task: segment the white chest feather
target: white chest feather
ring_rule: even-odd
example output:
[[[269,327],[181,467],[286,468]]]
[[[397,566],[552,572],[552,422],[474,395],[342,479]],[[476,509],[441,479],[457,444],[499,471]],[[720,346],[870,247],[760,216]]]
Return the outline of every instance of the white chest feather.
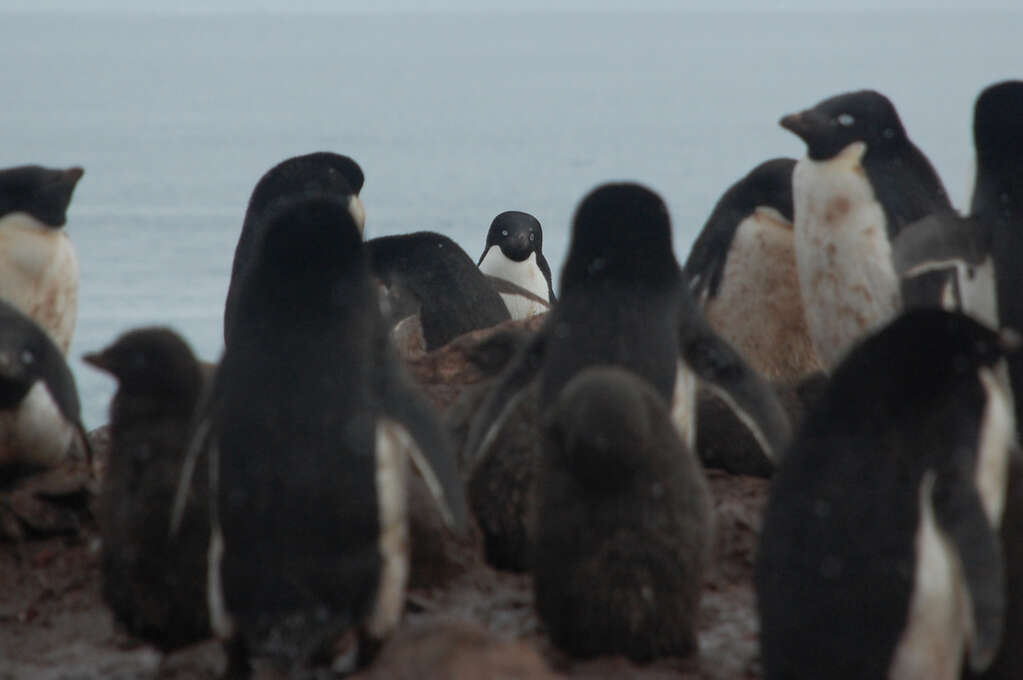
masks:
[[[986,514],[991,525],[997,529],[1000,525],[1005,504],[1010,450],[1014,444],[1016,427],[1012,400],[1008,391],[993,369],[982,367],[979,371],[979,378],[984,388],[986,400],[982,418],[975,471],[975,482]]]
[[[793,176],[793,192],[795,216],[795,254],[808,327],[817,354],[826,369],[832,369],[855,341],[893,317],[901,306],[898,281],[891,259],[891,248],[886,229],[886,216],[859,161],[867,147],[858,141],[834,158],[819,162],[804,158],[797,163]]]
[[[505,256],[497,246],[491,246],[478,267],[486,275],[503,279],[517,285],[544,300],[549,302],[549,290],[545,276],[538,266],[535,253],[531,253],[529,257],[520,262],[516,262]],[[505,302],[513,319],[521,319],[547,312],[549,308],[536,301],[510,294],[502,294],[502,298]]]
[[[670,411],[672,420],[682,440],[688,446],[690,451],[696,451],[696,405],[697,379],[684,362],[680,361],[677,365],[673,396]]]
[[[13,213],[0,219],[0,296],[34,320],[48,332],[66,355],[76,322],[79,269],[74,249],[64,230],[48,228],[24,213]]]
[[[952,680],[959,677],[969,625],[968,600],[957,555],[937,526],[931,499],[935,478],[933,470],[925,475],[919,494],[920,520],[915,542],[916,560],[913,588],[905,629],[896,649],[889,671],[889,680]]]
[[[759,207],[739,225],[730,247],[721,283],[716,295],[707,302],[704,311],[708,322],[731,344],[737,348],[759,373],[770,378],[795,378],[819,369],[806,324],[795,261],[793,225],[773,208]]]
[[[74,427],[64,419],[43,381],[36,381],[16,410],[0,413],[0,463],[17,461],[47,467],[54,467],[61,463],[69,452],[74,434]]]

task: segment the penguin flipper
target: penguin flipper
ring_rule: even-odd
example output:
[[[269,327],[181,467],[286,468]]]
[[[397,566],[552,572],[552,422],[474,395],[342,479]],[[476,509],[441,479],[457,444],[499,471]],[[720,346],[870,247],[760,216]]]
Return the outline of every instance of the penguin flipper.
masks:
[[[696,309],[691,296],[686,293],[683,297],[683,304],[691,308],[680,317],[690,321],[683,323],[680,335],[680,353],[690,368],[712,392],[716,394],[735,412],[736,416],[750,431],[768,458],[777,465],[791,438],[791,425],[771,386],[723,339],[714,332]]]
[[[514,357],[501,375],[471,424],[465,445],[463,461],[481,461],[493,443],[508,416],[515,411],[519,402],[529,394],[527,387],[540,371],[546,351],[547,343],[548,324],[545,324]]]
[[[962,270],[983,265],[988,255],[981,226],[969,219],[943,213],[928,216],[909,225],[900,232],[893,243],[892,252],[893,265],[900,282],[901,291],[905,307],[926,306],[943,306],[945,291],[950,290],[954,295],[952,306],[959,311],[965,311],[960,279]]]
[[[991,665],[999,649],[1005,616],[1006,582],[998,533],[990,524],[979,494],[972,480],[964,480],[958,476],[951,479],[937,478],[932,495],[935,517],[944,534],[948,537],[957,554],[969,597],[971,626],[968,643],[969,665],[972,671],[980,673]]]
[[[468,512],[463,488],[455,462],[452,445],[433,410],[407,381],[389,344],[383,344],[384,353],[379,398],[383,416],[397,422],[406,433],[409,440],[404,448],[411,461],[419,472],[438,504],[442,515],[449,526],[460,529],[466,526]]]

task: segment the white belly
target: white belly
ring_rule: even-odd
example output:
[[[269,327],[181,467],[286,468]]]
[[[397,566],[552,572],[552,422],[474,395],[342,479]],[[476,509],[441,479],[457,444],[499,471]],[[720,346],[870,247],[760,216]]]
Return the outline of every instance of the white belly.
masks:
[[[859,162],[866,147],[858,141],[834,158],[820,163],[805,157],[796,164],[793,177],[795,220],[795,254],[808,327],[817,356],[827,370],[832,370],[856,341],[881,326],[897,314],[901,306],[898,281],[891,259],[891,249],[886,230],[886,217]]]
[[[807,328],[795,262],[793,229],[791,224],[775,210],[759,208],[739,225],[730,248],[720,287],[715,296],[707,302],[704,312],[709,323],[750,362],[757,371],[766,377],[787,379],[800,377],[820,368]]]
[[[545,276],[537,264],[535,253],[531,253],[529,257],[521,262],[516,262],[506,257],[497,246],[491,246],[478,267],[484,274],[505,280],[515,284],[544,300],[549,302],[549,289]],[[527,318],[548,311],[548,308],[538,302],[517,296],[501,294],[513,319]]]
[[[0,413],[0,464],[17,462],[47,467],[55,467],[63,461],[69,452],[74,434],[74,427],[63,418],[44,383],[38,380],[29,391],[16,410]]]
[[[79,269],[73,245],[64,230],[45,227],[25,213],[13,213],[0,219],[0,296],[19,309],[46,330],[66,355],[76,322]]]
[[[696,406],[697,378],[683,361],[679,361],[677,365],[673,396],[670,406],[671,417],[682,440],[692,453],[696,451]]]
[[[934,472],[928,472],[921,487],[919,500],[921,515],[915,543],[916,557],[913,590],[905,629],[896,649],[889,671],[889,680],[953,680],[959,678],[968,627],[967,594],[963,583],[957,556],[937,526],[932,505],[931,496],[934,484]]]

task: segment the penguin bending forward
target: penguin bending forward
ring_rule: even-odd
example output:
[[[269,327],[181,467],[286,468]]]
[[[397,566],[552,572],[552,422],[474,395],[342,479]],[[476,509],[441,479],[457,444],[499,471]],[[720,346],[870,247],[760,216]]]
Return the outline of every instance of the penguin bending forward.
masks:
[[[762,527],[755,573],[765,680],[833,679],[950,680],[958,678],[964,656],[973,670],[986,669],[998,649],[1005,610],[1005,585],[998,531],[1005,502],[1009,452],[1016,439],[1011,402],[998,375],[1004,356],[1020,342],[1016,333],[996,333],[967,316],[938,309],[909,310],[855,347],[835,370],[823,398],[814,406],[775,476]]]

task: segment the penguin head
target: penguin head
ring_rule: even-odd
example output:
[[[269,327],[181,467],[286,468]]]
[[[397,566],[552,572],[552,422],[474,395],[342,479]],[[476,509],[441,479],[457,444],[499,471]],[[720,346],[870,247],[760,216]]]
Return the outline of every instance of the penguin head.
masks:
[[[672,248],[670,217],[664,201],[651,190],[635,183],[614,183],[598,187],[583,199],[575,214],[569,251],[562,273],[561,286],[563,296],[579,286],[613,281],[624,285],[651,284],[671,284],[679,280],[681,273]]]
[[[201,391],[203,378],[200,365],[188,344],[175,332],[167,328],[151,327],[129,331],[101,351],[87,354],[82,357],[85,362],[112,375],[118,380],[122,392],[133,395],[160,396],[166,398],[166,403],[181,403],[190,411]]]
[[[864,340],[851,351],[833,374],[831,394],[838,395],[845,404],[859,403],[865,407],[895,413],[908,404],[925,402],[935,395],[945,393],[949,386],[976,379],[979,368],[993,366],[1020,345],[1020,335],[1011,330],[996,331],[966,315],[937,308],[915,308],[903,313],[880,331]]]
[[[526,260],[532,253],[542,254],[542,231],[540,222],[533,216],[527,213],[519,211],[506,211],[495,217],[490,226],[483,255],[478,264],[482,262],[483,257],[491,247],[498,246],[503,254],[512,261],[519,262]]]
[[[74,189],[85,172],[81,167],[74,167],[64,170],[51,169],[35,165],[27,165],[0,170],[0,217],[16,212],[23,212],[29,214],[44,225],[55,228],[63,226],[66,222],[66,214]]]
[[[757,166],[737,184],[748,213],[760,207],[766,207],[774,209],[789,222],[793,222],[794,214],[792,192],[792,176],[796,161],[789,158],[776,158],[764,162]]]
[[[974,137],[977,159],[977,175],[971,212],[976,215],[995,211],[1020,210],[1023,199],[1023,81],[1013,80],[991,85],[978,96],[974,111]]]
[[[884,95],[872,90],[863,90],[836,96],[822,101],[812,108],[783,117],[780,122],[781,126],[796,134],[807,144],[809,158],[815,161],[821,161],[833,158],[854,142],[865,143],[868,153],[882,153],[887,149],[898,149],[906,142],[906,133],[893,104]]]
[[[645,453],[653,425],[641,379],[622,368],[611,366],[596,366],[583,371],[573,378],[560,393],[548,419],[547,434],[553,446],[553,454],[588,488],[598,491],[612,491],[630,482],[648,463]]]
[[[319,193],[334,195],[345,198],[349,203],[349,208],[361,233],[365,220],[365,212],[359,197],[364,181],[364,175],[359,165],[350,157],[330,152],[316,152],[294,157],[283,161],[266,172],[256,185],[251,196],[245,219],[256,218],[274,202],[286,196]]]

